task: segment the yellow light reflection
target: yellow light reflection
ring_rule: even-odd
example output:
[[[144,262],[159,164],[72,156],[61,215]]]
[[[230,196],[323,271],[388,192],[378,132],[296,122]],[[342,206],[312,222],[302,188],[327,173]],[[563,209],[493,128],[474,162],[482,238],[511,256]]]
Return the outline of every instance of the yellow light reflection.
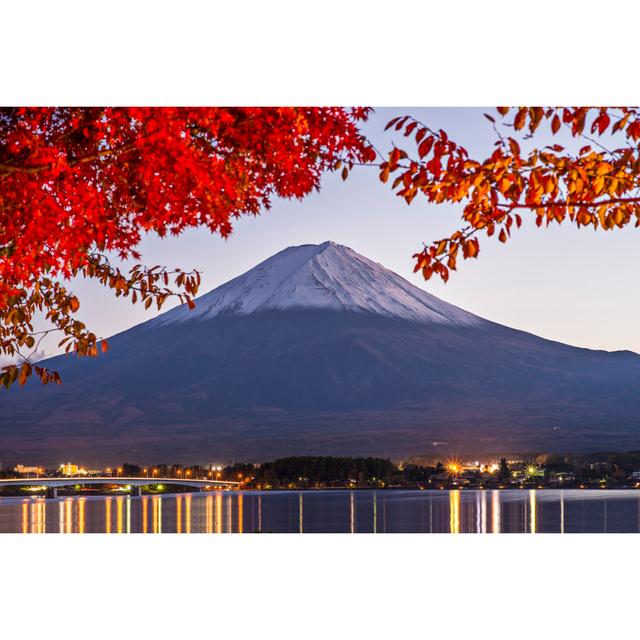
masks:
[[[500,499],[499,490],[492,490],[492,533],[500,533],[501,527]]]
[[[530,519],[530,533],[536,533],[537,525],[536,497],[536,490],[532,488],[529,492]]]
[[[191,503],[192,497],[189,493],[185,497],[185,533],[191,533]]]
[[[28,510],[28,503],[23,501],[22,508],[22,533],[28,533],[29,517]]]
[[[122,535],[123,531],[123,506],[124,498],[121,496],[116,497],[117,533]]]
[[[126,502],[126,531],[129,535],[131,532],[131,497],[127,495]]]
[[[481,532],[486,535],[487,532],[487,499],[486,492],[482,490],[481,495]]]
[[[148,496],[142,496],[141,500],[142,502],[142,529],[143,533],[148,533],[148,500],[149,500]]]
[[[176,498],[176,533],[182,533],[182,496],[178,495]]]
[[[59,507],[58,506],[59,514],[58,512],[59,528],[59,533],[64,533],[64,504],[62,501],[58,503]]]
[[[85,534],[85,506],[86,498],[80,498],[77,503],[78,515],[78,533]]]
[[[565,533],[564,514],[564,492],[561,492],[560,499],[560,523],[561,527],[560,532],[564,534]]]
[[[105,533],[110,534],[111,532],[111,498],[107,497],[105,500]]]
[[[160,502],[161,498],[155,494],[152,498],[152,530],[153,534],[161,532],[160,516]]]
[[[450,532],[455,534],[460,533],[460,490],[451,490],[449,494],[450,498]]]
[[[215,519],[216,529],[216,533],[222,533],[222,495],[219,490],[216,495],[216,507],[215,505],[216,512]]]
[[[35,502],[32,502],[30,506],[30,513],[31,533],[37,533],[36,527],[37,515],[36,511],[37,505]]]
[[[31,525],[31,533],[43,533],[43,517],[42,510],[40,502],[33,502],[31,505],[30,515]]]
[[[205,499],[206,523],[206,533],[213,533],[213,496],[209,493]]]
[[[73,529],[73,516],[72,512],[73,504],[73,498],[69,498],[65,500],[65,512],[64,516],[65,528],[65,533],[72,533]]]
[[[39,533],[46,533],[46,503],[44,499],[40,499],[39,502]]]
[[[243,534],[243,494],[239,493],[238,496],[238,533]]]

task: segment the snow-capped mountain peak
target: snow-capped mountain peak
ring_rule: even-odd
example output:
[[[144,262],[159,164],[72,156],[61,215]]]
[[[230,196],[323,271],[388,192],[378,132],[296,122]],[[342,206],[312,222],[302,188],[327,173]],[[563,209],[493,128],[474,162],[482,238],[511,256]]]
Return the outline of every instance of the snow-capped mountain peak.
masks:
[[[377,314],[420,322],[432,322],[468,325],[480,323],[482,319],[445,302],[415,286],[393,272],[359,254],[348,247],[328,241],[318,245],[305,245],[288,247],[246,272],[197,299],[195,310],[190,311],[184,306],[169,311],[153,321],[154,325],[195,320],[204,320],[224,314],[246,315],[264,311],[304,309],[315,309]]]

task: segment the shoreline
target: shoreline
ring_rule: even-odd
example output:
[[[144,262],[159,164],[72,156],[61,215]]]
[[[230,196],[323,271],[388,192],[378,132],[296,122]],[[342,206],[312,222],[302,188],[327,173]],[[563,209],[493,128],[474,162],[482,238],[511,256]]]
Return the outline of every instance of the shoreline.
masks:
[[[640,487],[573,487],[447,487],[441,488],[389,487],[378,488],[372,487],[333,487],[311,488],[273,489],[215,489],[206,491],[158,492],[144,493],[140,495],[127,492],[111,493],[83,492],[63,494],[55,498],[49,498],[45,495],[33,493],[28,495],[21,494],[11,495],[0,495],[0,501],[7,501],[44,500],[48,502],[54,502],[72,498],[96,499],[113,498],[127,498],[132,499],[181,496],[185,495],[196,496],[200,495],[235,494],[261,495],[342,492],[384,492],[397,493],[401,492],[422,494],[427,493],[441,494],[453,491],[474,492],[489,492],[498,491],[502,493],[513,492],[536,491],[548,493],[572,491],[590,493],[616,492],[620,493],[635,492],[640,492]]]

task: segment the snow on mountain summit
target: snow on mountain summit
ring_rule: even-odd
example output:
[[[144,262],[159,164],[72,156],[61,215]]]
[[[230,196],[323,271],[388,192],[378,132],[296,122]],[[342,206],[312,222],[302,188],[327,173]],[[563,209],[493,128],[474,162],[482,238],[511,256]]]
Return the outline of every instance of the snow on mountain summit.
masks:
[[[197,299],[195,310],[189,311],[185,305],[171,310],[152,321],[155,326],[190,320],[204,320],[223,314],[245,315],[270,310],[316,309],[378,314],[420,322],[433,322],[466,325],[479,324],[482,319],[445,302],[415,286],[393,272],[357,253],[348,247],[328,241],[318,245],[305,245],[288,247],[246,272]]]

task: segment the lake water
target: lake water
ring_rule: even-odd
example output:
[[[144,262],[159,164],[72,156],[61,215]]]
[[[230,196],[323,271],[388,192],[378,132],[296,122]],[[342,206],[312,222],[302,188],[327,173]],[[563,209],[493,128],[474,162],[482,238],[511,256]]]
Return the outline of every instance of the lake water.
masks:
[[[593,490],[429,491],[386,490],[378,491],[319,490],[302,492],[249,492],[221,491],[141,496],[71,497],[48,500],[40,498],[0,498],[0,533],[250,533],[254,532],[311,533],[567,533],[640,532],[640,491]]]

